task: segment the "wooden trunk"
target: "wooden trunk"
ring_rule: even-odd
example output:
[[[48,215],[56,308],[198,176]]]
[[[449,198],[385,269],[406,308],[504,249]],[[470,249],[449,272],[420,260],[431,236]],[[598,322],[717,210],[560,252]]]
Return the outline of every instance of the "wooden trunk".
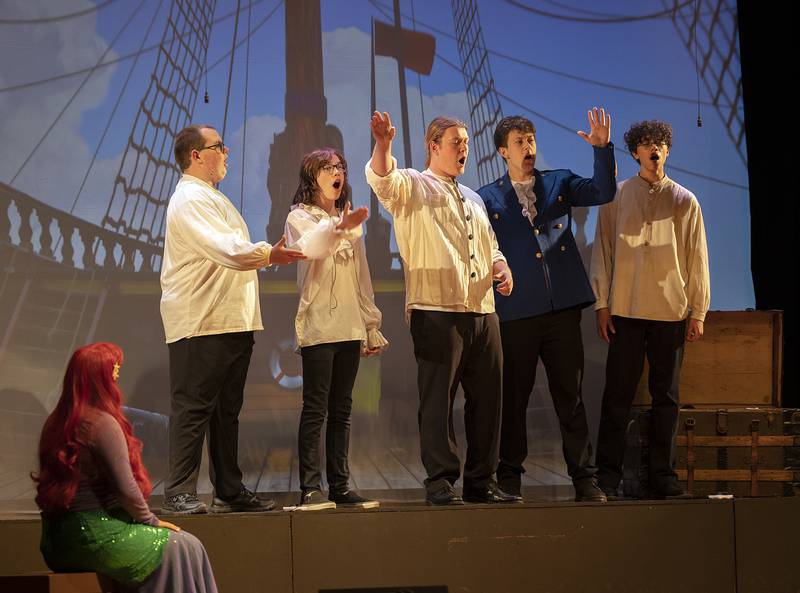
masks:
[[[739,497],[774,496],[790,496],[800,494],[800,409],[763,408],[739,408],[715,410],[685,409],[680,410],[677,441],[676,470],[680,482],[686,491],[696,496],[730,494]],[[622,489],[627,497],[648,498],[648,446],[649,410],[636,411],[629,427]]]
[[[699,342],[686,343],[680,381],[680,400],[682,405],[707,406],[716,408],[742,406],[780,406],[781,400],[782,356],[782,311],[712,311],[707,314],[703,338]],[[649,405],[651,401],[647,386],[647,363],[639,383],[634,405]]]

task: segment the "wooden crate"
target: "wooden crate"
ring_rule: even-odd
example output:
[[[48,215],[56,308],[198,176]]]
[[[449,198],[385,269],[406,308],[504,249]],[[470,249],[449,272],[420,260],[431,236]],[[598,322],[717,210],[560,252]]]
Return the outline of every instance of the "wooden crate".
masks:
[[[693,495],[731,494],[738,497],[775,496],[790,496],[800,494],[800,409],[763,408],[699,409],[681,409],[679,419],[676,458],[676,472],[683,487]],[[630,497],[648,497],[648,440],[649,410],[636,412],[629,428],[624,474],[624,491]]]
[[[782,320],[782,311],[712,311],[707,314],[703,338],[699,342],[686,343],[680,381],[680,404],[701,407],[723,408],[741,406],[781,406],[782,350],[783,343]],[[639,383],[634,405],[649,405],[651,400],[647,387],[647,362]]]

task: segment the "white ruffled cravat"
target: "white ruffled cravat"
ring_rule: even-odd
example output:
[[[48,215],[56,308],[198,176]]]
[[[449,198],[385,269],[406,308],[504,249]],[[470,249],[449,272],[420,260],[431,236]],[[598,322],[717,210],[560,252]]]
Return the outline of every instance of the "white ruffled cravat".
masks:
[[[521,182],[511,181],[517,195],[520,205],[521,203],[523,216],[527,217],[532,225],[537,212],[535,205],[536,200],[536,196],[533,190],[535,179],[533,178],[527,181]]]

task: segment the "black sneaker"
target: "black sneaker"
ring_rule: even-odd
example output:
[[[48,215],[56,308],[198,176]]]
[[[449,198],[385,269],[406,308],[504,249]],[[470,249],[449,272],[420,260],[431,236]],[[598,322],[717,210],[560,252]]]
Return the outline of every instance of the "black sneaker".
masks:
[[[436,491],[426,493],[426,500],[427,504],[436,506],[455,505],[463,505],[464,503],[463,499],[456,494],[452,486],[448,483],[435,490]]]
[[[320,490],[315,489],[307,491],[302,494],[300,503],[297,509],[300,510],[313,510],[336,509],[336,502],[326,499]]]
[[[175,514],[179,515],[190,514],[202,514],[207,513],[207,509],[206,504],[200,501],[195,493],[180,493],[179,494],[166,498],[161,509],[162,514]]]
[[[273,509],[275,505],[274,500],[263,500],[243,486],[240,492],[234,499],[227,500],[214,496],[210,510],[213,513],[242,512],[265,512]]]
[[[333,502],[338,506],[339,505],[352,508],[361,508],[365,509],[372,508],[378,508],[380,505],[379,501],[367,499],[350,490],[336,493],[329,493],[329,500]]]
[[[575,495],[575,502],[595,502],[604,503],[608,501],[607,495],[604,492],[592,479],[583,479],[574,483]]]

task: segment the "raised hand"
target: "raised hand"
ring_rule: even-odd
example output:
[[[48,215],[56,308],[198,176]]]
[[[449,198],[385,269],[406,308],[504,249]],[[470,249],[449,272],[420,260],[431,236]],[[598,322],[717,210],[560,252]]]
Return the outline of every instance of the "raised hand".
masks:
[[[306,256],[300,251],[285,248],[286,237],[284,235],[272,248],[269,259],[269,264],[287,264],[306,259]]]
[[[368,218],[368,211],[366,207],[360,207],[350,212],[350,202],[346,202],[341,218],[341,222],[336,226],[336,230],[349,230],[357,227]]]
[[[611,118],[611,113],[607,114],[603,108],[594,107],[593,109],[588,111],[588,118],[590,126],[590,134],[583,131],[577,131],[577,134],[590,144],[597,147],[605,147],[610,142]]]
[[[396,133],[396,128],[392,125],[391,120],[387,112],[382,113],[375,111],[370,120],[370,125],[373,137],[377,145],[384,149],[391,143]]]

